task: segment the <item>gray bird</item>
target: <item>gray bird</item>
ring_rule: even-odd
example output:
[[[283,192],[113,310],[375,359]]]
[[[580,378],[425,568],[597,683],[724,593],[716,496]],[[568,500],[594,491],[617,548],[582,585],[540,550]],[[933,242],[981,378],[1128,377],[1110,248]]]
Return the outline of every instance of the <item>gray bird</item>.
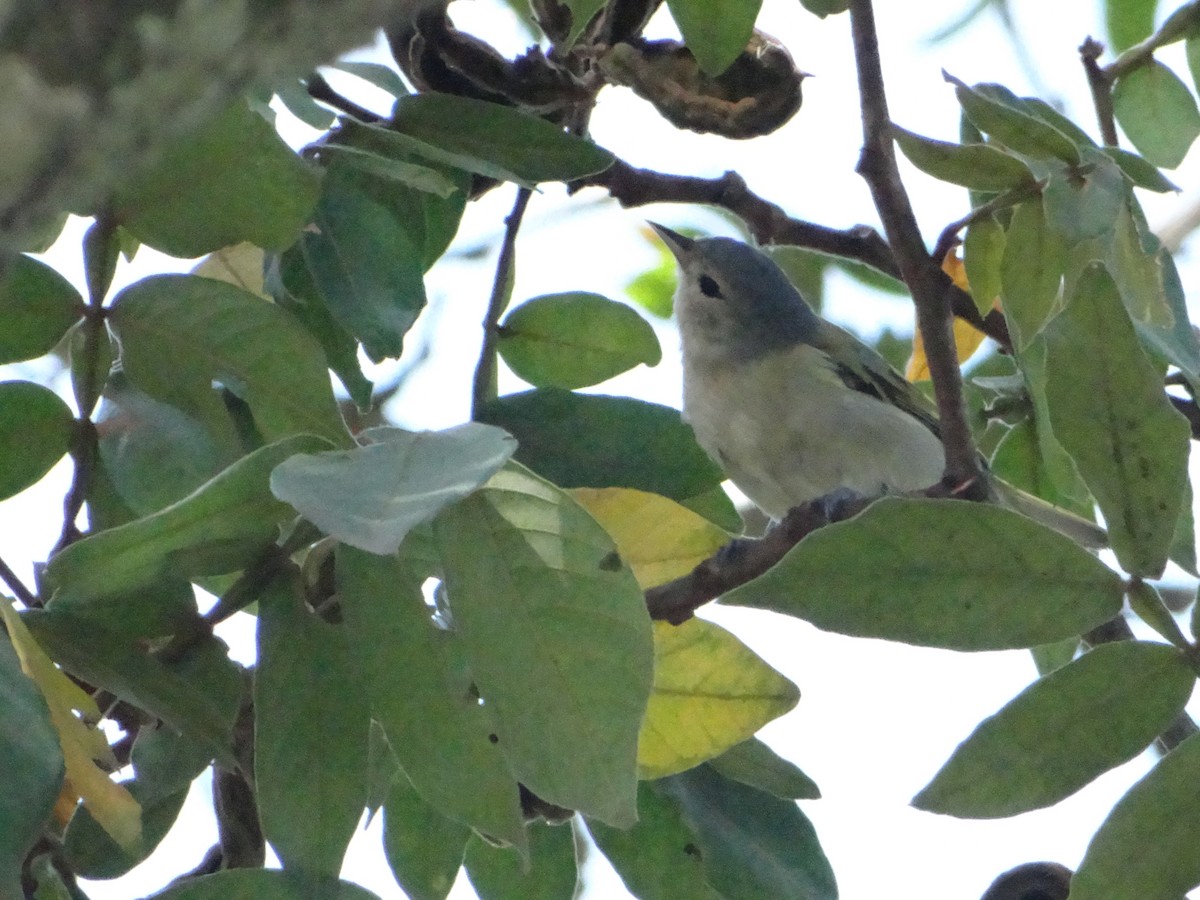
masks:
[[[770,257],[743,243],[727,238],[691,239],[663,226],[651,223],[677,260],[681,272],[675,302],[683,351],[683,414],[701,446],[747,496],[768,515],[778,520],[792,507],[845,488],[866,496],[922,490],[940,481],[945,461],[935,411],[930,401],[873,350],[846,331],[817,315]],[[1104,533],[1098,526],[998,481],[995,489],[1003,503],[1091,547],[1104,545]]]

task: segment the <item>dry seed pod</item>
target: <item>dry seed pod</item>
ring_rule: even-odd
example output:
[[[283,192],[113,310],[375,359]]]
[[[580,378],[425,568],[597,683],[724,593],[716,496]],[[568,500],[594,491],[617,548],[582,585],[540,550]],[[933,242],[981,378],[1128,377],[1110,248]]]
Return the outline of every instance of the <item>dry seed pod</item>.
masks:
[[[680,128],[742,140],[767,134],[784,125],[801,106],[801,81],[806,75],[796,68],[787,50],[777,41],[756,31],[745,49],[727,70],[715,77],[703,73],[690,50],[677,41],[639,41],[614,45],[600,60],[600,68],[610,81],[631,87],[639,96],[651,102],[668,121]]]

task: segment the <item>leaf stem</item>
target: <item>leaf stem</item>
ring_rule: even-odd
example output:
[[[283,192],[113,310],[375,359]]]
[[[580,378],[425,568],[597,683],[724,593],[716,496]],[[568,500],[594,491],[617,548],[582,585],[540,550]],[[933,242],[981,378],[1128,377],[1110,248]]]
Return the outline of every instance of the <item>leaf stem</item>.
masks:
[[[483,342],[473,381],[472,402],[472,418],[477,419],[484,404],[497,397],[497,339],[499,335],[499,320],[510,300],[515,263],[515,243],[525,211],[532,194],[532,189],[519,186],[513,208],[505,220],[505,230],[488,305],[483,322]]]

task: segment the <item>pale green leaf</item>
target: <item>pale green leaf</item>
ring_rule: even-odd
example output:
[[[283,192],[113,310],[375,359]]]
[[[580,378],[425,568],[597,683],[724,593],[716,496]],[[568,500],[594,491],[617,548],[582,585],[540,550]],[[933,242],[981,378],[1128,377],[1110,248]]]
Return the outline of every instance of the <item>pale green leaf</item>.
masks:
[[[1184,83],[1165,65],[1153,60],[1126,73],[1117,80],[1113,88],[1113,108],[1118,122],[1139,152],[1153,165],[1174,169],[1182,162],[1194,140],[1200,133],[1200,114],[1195,99]]]

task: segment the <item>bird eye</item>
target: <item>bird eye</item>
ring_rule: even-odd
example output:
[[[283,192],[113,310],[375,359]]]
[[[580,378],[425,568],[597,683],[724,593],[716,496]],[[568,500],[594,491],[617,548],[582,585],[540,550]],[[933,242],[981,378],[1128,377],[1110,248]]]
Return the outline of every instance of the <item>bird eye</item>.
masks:
[[[705,296],[713,298],[721,298],[722,296],[720,288],[716,281],[708,275],[701,275],[699,279],[699,286],[701,291]]]

